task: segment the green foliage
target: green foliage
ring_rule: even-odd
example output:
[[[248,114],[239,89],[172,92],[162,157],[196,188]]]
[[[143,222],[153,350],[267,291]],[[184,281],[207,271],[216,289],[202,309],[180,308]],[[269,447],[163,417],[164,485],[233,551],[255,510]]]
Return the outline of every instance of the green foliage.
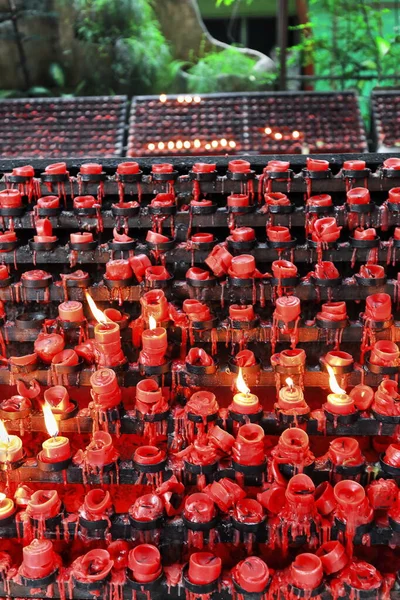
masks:
[[[260,89],[271,83],[275,79],[275,75],[255,70],[257,60],[247,55],[240,52],[232,46],[219,52],[210,53],[201,58],[187,70],[189,91],[193,93],[208,93],[230,91],[250,91]]]

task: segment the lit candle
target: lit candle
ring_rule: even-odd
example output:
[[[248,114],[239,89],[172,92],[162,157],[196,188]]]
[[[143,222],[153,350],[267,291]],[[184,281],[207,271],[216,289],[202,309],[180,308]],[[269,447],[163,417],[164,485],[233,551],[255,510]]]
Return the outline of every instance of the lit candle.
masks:
[[[327,402],[325,406],[327,411],[336,415],[347,415],[355,412],[354,400],[338,385],[334,372],[331,366],[328,364],[326,365],[329,375],[329,383],[332,393],[328,395]]]
[[[235,394],[233,400],[231,407],[232,411],[242,414],[253,414],[258,412],[260,408],[259,398],[255,395],[251,393],[243,377],[242,367],[239,367],[239,371],[238,376],[236,382],[236,387],[240,393]]]
[[[285,381],[286,385],[281,388],[278,395],[278,408],[286,412],[289,411],[289,414],[303,414],[304,411],[309,412],[309,408],[304,399],[304,395],[301,387],[294,384],[293,378],[288,377]]]
[[[92,313],[98,323],[94,329],[97,362],[99,366],[110,367],[118,366],[125,361],[125,357],[122,351],[119,325],[108,318],[103,311],[99,310],[89,293],[85,289],[85,295]]]
[[[2,519],[6,519],[10,517],[14,514],[15,510],[15,505],[12,499],[8,498],[7,498],[6,494],[2,493],[0,493],[0,523]]]
[[[40,460],[49,463],[56,463],[68,460],[71,456],[71,452],[69,439],[63,436],[59,436],[59,431],[57,423],[49,404],[45,402],[43,405],[43,411],[46,428],[51,437],[42,443],[42,451],[40,455]]]
[[[168,345],[167,336],[167,330],[163,327],[156,327],[156,323],[154,318],[150,316],[149,319],[149,324],[150,328],[144,331],[142,335],[142,344],[143,346],[139,356],[139,362],[145,366],[159,366],[165,363],[165,354]]]
[[[22,459],[24,454],[22,443],[22,440],[18,436],[14,435],[9,435],[2,420],[0,420],[0,463],[11,463],[16,462]]]

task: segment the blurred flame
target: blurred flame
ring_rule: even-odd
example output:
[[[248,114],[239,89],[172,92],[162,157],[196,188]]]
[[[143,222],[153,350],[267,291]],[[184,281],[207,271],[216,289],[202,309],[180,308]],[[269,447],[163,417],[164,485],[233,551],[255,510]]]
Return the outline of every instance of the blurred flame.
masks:
[[[9,436],[3,421],[1,419],[0,421],[0,442],[1,442],[5,444],[9,444]]]
[[[289,378],[286,378],[285,382],[288,387],[293,388],[294,386],[294,380],[293,382],[292,378],[288,377]]]
[[[157,325],[156,319],[151,315],[149,317],[149,329],[152,330],[156,329]]]
[[[329,385],[332,392],[332,393],[340,395],[345,395],[346,391],[341,388],[340,387],[336,379],[334,372],[332,368],[329,364],[326,364],[327,369],[329,374]]]
[[[42,406],[43,411],[45,424],[48,434],[52,437],[56,437],[59,433],[59,429],[55,418],[52,412],[50,405],[46,402]]]
[[[85,290],[85,293],[87,301],[91,310],[92,314],[98,323],[107,323],[112,322],[105,314],[105,313],[98,308],[87,290]]]
[[[0,493],[0,505],[2,505],[2,504],[7,497],[6,494],[2,493]]]
[[[161,94],[159,97],[160,102],[162,102],[163,103],[167,101],[167,95],[165,94]]]
[[[240,393],[247,395],[251,392],[247,385],[243,377],[242,370],[240,366],[238,376],[236,382],[236,387]]]

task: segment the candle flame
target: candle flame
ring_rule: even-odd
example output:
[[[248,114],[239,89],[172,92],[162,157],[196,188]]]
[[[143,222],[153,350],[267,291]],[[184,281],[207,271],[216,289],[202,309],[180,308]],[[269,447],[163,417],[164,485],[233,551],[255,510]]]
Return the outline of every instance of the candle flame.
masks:
[[[333,368],[328,364],[326,365],[329,375],[329,385],[332,392],[332,393],[340,395],[345,395],[346,391],[341,388],[337,382]]]
[[[293,388],[294,386],[294,382],[292,378],[288,377],[289,378],[286,378],[285,382],[286,384],[289,388]]]
[[[5,444],[9,444],[9,436],[6,428],[3,421],[1,419],[0,422],[0,442],[4,443]]]
[[[156,329],[157,325],[156,319],[151,315],[149,317],[149,329],[152,330]]]
[[[242,370],[240,366],[238,376],[236,382],[236,387],[240,393],[247,395],[251,392],[247,385],[243,377]]]
[[[0,493],[0,504],[1,506],[6,499],[7,498],[6,494],[2,493]]]
[[[112,322],[105,314],[105,313],[98,308],[87,290],[85,290],[85,295],[90,309],[96,321],[103,324],[105,323]]]
[[[50,405],[46,402],[42,406],[44,416],[45,424],[49,436],[54,437],[58,436],[59,430],[58,425],[56,420],[52,412]]]

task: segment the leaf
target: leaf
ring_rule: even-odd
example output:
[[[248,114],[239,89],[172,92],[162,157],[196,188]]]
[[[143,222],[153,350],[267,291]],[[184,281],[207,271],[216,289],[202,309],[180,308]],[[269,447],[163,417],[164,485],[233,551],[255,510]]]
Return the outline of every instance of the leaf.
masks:
[[[50,89],[43,87],[39,86],[35,86],[28,89],[27,94],[30,96],[39,96],[37,97],[45,96],[49,96],[53,95]]]
[[[61,88],[65,86],[65,77],[64,72],[61,66],[57,63],[52,63],[50,66],[49,71],[52,78],[54,82],[57,86]]]
[[[376,68],[377,66],[375,61],[371,60],[366,60],[362,62],[361,61],[361,65],[364,69],[371,70],[376,70]]]
[[[379,36],[377,36],[375,41],[376,41],[377,48],[380,56],[382,58],[388,53],[391,47],[390,43],[386,40],[383,38]]]

